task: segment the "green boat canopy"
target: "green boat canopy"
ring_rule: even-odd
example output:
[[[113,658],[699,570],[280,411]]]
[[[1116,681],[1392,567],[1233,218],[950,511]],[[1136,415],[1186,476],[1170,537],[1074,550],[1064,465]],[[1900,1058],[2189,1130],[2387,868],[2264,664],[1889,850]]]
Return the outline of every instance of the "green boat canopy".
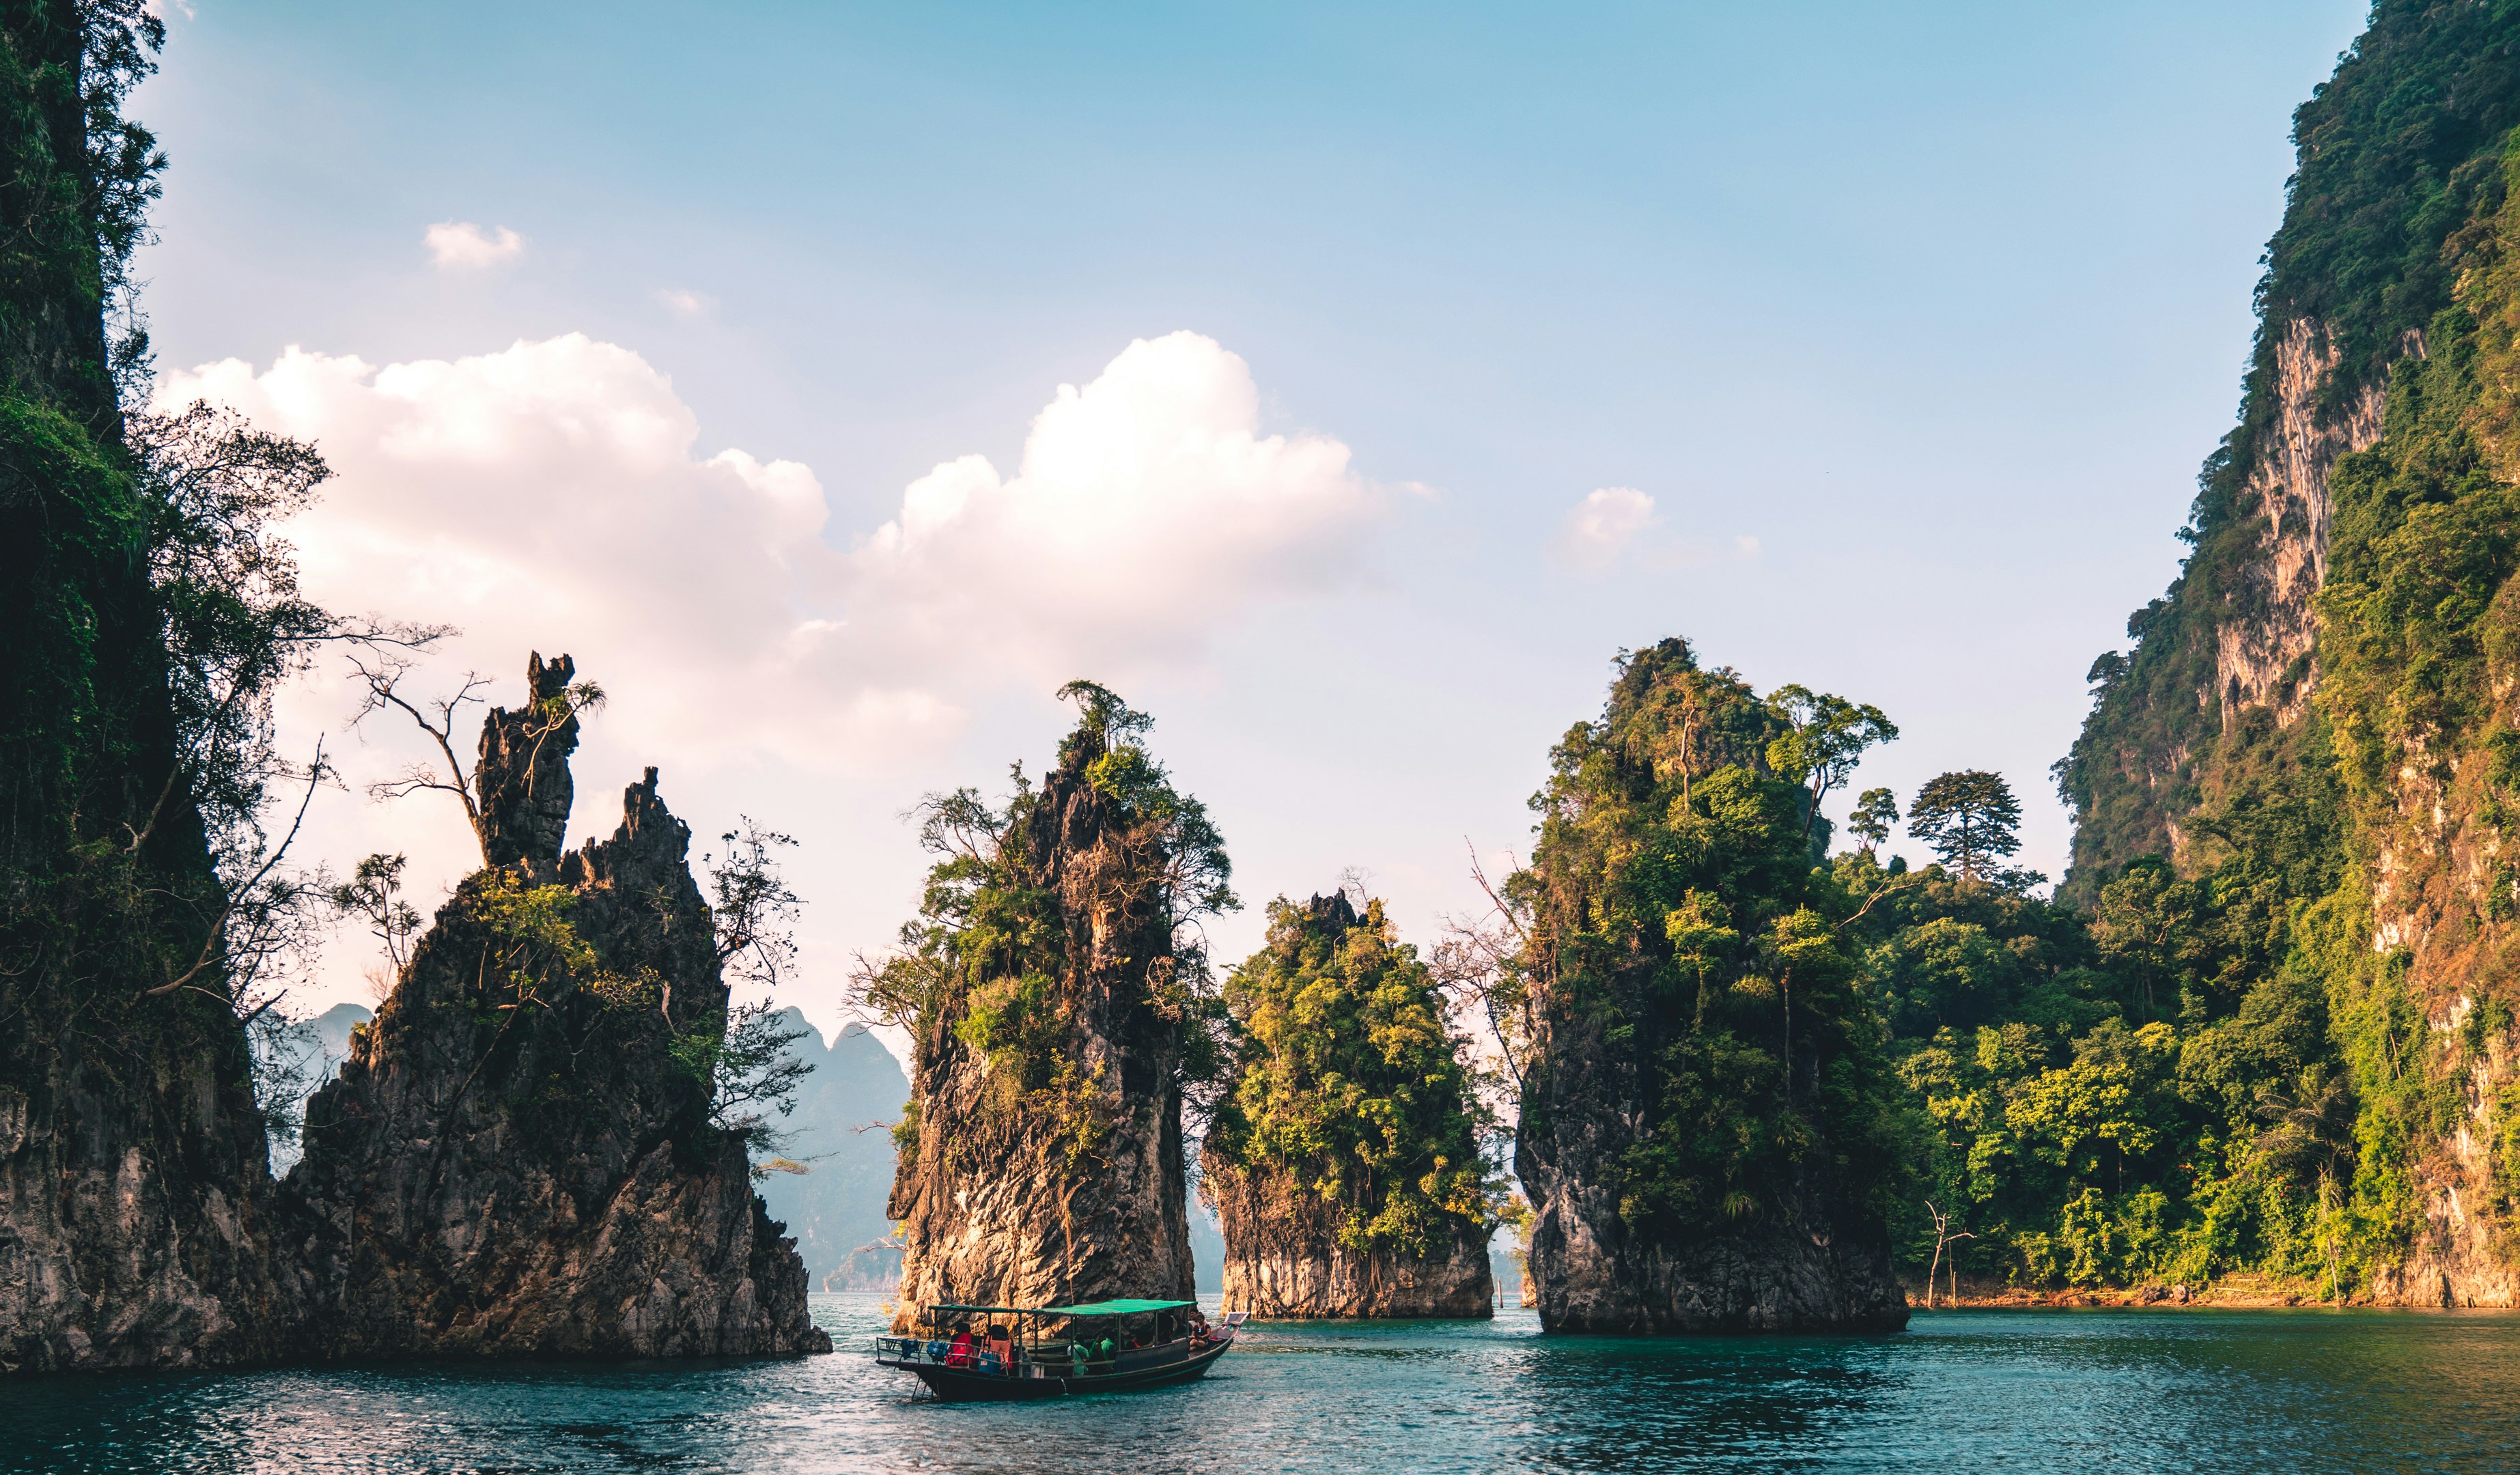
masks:
[[[995,1306],[959,1305],[938,1305],[926,1309],[932,1313],[970,1313],[1076,1317],[1092,1317],[1142,1314],[1196,1306],[1195,1301],[1122,1299],[1069,1306],[1026,1309]]]

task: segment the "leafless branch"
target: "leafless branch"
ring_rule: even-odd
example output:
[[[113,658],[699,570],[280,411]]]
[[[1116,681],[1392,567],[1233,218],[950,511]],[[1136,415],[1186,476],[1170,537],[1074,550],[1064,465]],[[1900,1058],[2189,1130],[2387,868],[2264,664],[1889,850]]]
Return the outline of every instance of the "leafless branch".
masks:
[[[329,773],[320,738],[307,772],[307,785],[288,832],[252,875],[239,887],[232,888],[209,928],[197,961],[181,975],[159,986],[144,991],[142,997],[158,997],[185,988],[218,959],[228,923],[242,905],[254,905],[262,901],[262,887],[281,864],[300,830],[314,792]]]
[[[458,714],[464,705],[483,702],[478,693],[491,684],[489,678],[469,671],[454,696],[427,703],[433,717],[401,693],[400,685],[413,668],[408,660],[390,656],[371,663],[354,654],[349,662],[357,678],[366,685],[366,694],[350,725],[355,727],[373,713],[392,708],[403,712],[437,747],[447,767],[445,776],[427,764],[413,765],[401,777],[369,784],[368,791],[373,800],[399,798],[418,791],[434,790],[453,793],[462,805],[470,827],[484,845],[483,821],[470,782],[451,740]]]

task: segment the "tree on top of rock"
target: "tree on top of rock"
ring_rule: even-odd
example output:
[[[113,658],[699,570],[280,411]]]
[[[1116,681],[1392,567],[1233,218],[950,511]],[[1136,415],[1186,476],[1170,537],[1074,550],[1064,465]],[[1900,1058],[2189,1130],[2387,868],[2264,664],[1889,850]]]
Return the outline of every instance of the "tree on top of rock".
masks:
[[[1913,801],[1907,826],[1909,833],[1934,850],[1945,864],[1958,871],[1963,877],[1977,879],[1996,862],[2018,851],[2019,805],[2007,782],[1998,774],[1981,770],[1946,773],[1924,783]]]

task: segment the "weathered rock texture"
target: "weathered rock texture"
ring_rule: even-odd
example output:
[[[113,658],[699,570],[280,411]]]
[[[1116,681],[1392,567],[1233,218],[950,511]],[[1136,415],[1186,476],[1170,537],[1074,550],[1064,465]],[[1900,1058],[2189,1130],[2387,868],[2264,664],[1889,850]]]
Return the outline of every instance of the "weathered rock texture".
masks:
[[[167,1032],[144,1043],[140,1057],[121,1056],[73,1031],[15,1040],[0,1067],[0,1373],[206,1366],[270,1359],[285,1352],[297,1308],[291,1268],[271,1258],[272,1213],[263,1126],[245,1079],[243,1041],[225,1036],[214,1019],[185,1022],[203,1053],[186,1058]]]
[[[106,232],[137,229],[142,190],[97,178],[111,113],[90,116],[82,102],[110,81],[94,72],[123,22],[64,0],[22,0],[0,10],[0,225],[12,245],[0,269],[0,1373],[86,1368],[204,1365],[271,1355],[292,1314],[289,1283],[266,1255],[270,1189],[244,1032],[225,997],[229,971],[202,948],[223,906],[202,816],[172,774],[180,751],[143,503],[118,449],[124,430],[109,367],[102,293],[119,265]]]
[[[1783,1189],[1783,1213],[1770,1212],[1753,1232],[1675,1240],[1632,1231],[1607,1184],[1617,1183],[1616,1162],[1631,1140],[1623,1126],[1638,1116],[1622,1090],[1635,1073],[1614,1064],[1589,1072],[1554,1071],[1546,1127],[1517,1140],[1517,1168],[1536,1218],[1528,1264],[1543,1325],[1552,1330],[1596,1332],[1765,1332],[1810,1330],[1896,1330],[1909,1319],[1905,1293],[1891,1269],[1887,1236],[1877,1224],[1848,1223],[1848,1211],[1823,1175],[1813,1171]],[[1603,1042],[1592,1039],[1577,1050],[1607,1060]]]
[[[2248,706],[2266,706],[2274,712],[2278,726],[2289,727],[2307,714],[2316,680],[2314,599],[2325,576],[2333,506],[2329,474],[2338,457],[2370,446],[2381,435],[2383,385],[2364,384],[2342,406],[2327,406],[2320,395],[2342,353],[2312,319],[2294,319],[2274,346],[2273,413],[2240,491],[2244,503],[2255,514],[2255,541],[2242,592],[2215,632],[2215,687],[2221,723],[2227,727]],[[2421,333],[2408,333],[2401,351],[2419,358],[2424,350]]]
[[[1025,882],[1053,898],[1062,961],[1047,1002],[1057,1029],[1039,1048],[1031,1090],[1021,1089],[957,1031],[972,1003],[966,992],[947,1002],[918,1040],[912,1078],[919,1133],[899,1161],[888,1211],[901,1225],[906,1246],[898,1301],[905,1310],[930,1304],[1055,1305],[1116,1297],[1191,1298],[1195,1290],[1187,1216],[1180,1071],[1185,1022],[1158,1003],[1152,979],[1175,965],[1172,928],[1118,802],[1085,777],[1100,747],[1072,742],[1001,846]]]
[[[1203,1171],[1202,1191],[1217,1210],[1225,1240],[1222,1306],[1265,1319],[1484,1318],[1494,1316],[1495,1283],[1485,1232],[1464,1219],[1447,1218],[1450,1232],[1435,1254],[1412,1256],[1388,1250],[1359,1251],[1339,1243],[1340,1215],[1334,1206],[1281,1172],[1248,1172],[1210,1164]]]
[[[288,1183],[310,1220],[297,1246],[311,1280],[307,1345],[321,1356],[442,1355],[674,1357],[829,1351],[806,1315],[804,1268],[752,1190],[742,1141],[710,1125],[707,1081],[674,1048],[724,1028],[727,1003],[708,911],[687,868],[689,829],[657,798],[655,770],[625,791],[623,820],[611,838],[561,855],[575,722],[552,702],[573,673],[568,658],[531,668],[534,703],[490,715],[475,775],[486,850],[507,860],[462,884],[335,1080],[309,1102],[304,1161]],[[548,903],[592,952],[592,965],[517,919],[518,898]]]

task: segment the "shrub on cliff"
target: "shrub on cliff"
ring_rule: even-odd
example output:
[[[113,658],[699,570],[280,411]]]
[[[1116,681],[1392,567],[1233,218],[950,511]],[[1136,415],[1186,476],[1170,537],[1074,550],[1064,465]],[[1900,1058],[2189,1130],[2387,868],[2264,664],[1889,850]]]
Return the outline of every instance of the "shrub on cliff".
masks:
[[[1267,944],[1228,974],[1223,995],[1237,1026],[1237,1072],[1200,1152],[1207,1168],[1282,1177],[1294,1191],[1314,1194],[1333,1209],[1340,1244],[1355,1251],[1394,1250],[1416,1258],[1438,1252],[1455,1238],[1445,1221],[1463,1222],[1481,1238],[1494,1229],[1507,1201],[1502,1173],[1488,1158],[1496,1124],[1477,1098],[1462,1041],[1450,1032],[1435,978],[1415,948],[1399,942],[1378,899],[1360,917],[1342,895],[1297,904],[1281,898],[1271,904]]]
[[[925,797],[919,806],[921,846],[941,858],[929,870],[920,915],[902,927],[898,952],[859,968],[854,996],[879,1017],[924,1039],[941,1028],[983,1056],[1005,1101],[1066,1123],[1080,1151],[1098,1131],[1085,1103],[1102,1092],[1092,1068],[1071,1051],[1081,976],[1102,965],[1070,930],[1076,919],[1099,914],[1116,924],[1106,945],[1136,981],[1134,1006],[1144,1006],[1178,1033],[1180,1085],[1192,1089],[1213,1083],[1224,1066],[1218,1036],[1222,1018],[1203,949],[1189,926],[1200,916],[1237,907],[1224,842],[1200,801],[1179,789],[1143,741],[1153,721],[1100,685],[1078,680],[1059,692],[1081,709],[1078,724],[1060,742],[1057,777],[1078,781],[1037,787],[1016,763],[1010,797],[994,806],[972,787]],[[1058,804],[1079,790],[1089,791],[1099,819],[1083,855],[1073,855]]]

